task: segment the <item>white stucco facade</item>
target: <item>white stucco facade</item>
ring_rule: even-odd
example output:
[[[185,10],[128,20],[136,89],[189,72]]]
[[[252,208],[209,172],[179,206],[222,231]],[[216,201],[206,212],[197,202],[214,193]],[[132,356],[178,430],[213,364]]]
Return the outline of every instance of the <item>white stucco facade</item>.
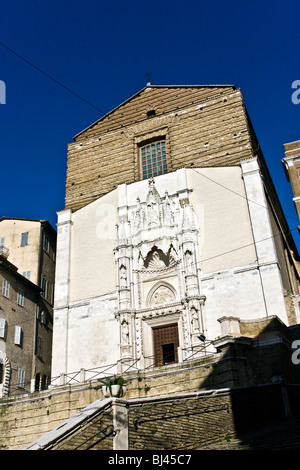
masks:
[[[178,327],[178,362],[187,358],[199,347],[199,336],[204,335],[209,342],[222,334],[219,319],[225,316],[249,320],[275,314],[286,324],[287,318],[280,272],[267,203],[257,160],[253,158],[233,167],[182,169],[148,180],[121,185],[110,193],[73,213],[69,209],[58,213],[58,228],[52,377],[84,369],[89,369],[119,363],[112,371],[133,363],[142,368],[151,366],[155,352],[153,333],[156,328],[171,325]]]

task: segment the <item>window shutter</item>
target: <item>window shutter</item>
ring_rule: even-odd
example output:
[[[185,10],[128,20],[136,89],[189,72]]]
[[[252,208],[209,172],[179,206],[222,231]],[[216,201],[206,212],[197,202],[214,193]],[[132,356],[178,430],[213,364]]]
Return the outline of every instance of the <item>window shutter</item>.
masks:
[[[17,301],[18,305],[23,306],[24,306],[24,290],[19,288],[18,290],[18,294]]]
[[[25,388],[25,370],[21,369],[19,369],[18,374],[18,387],[23,388]]]
[[[22,344],[22,338],[23,334],[22,329],[20,326],[16,326],[15,329],[15,344],[19,346],[23,345]]]
[[[41,323],[45,325],[47,325],[47,313],[46,311],[42,311],[41,319]]]
[[[47,298],[48,281],[47,280],[43,275],[41,280],[42,296],[46,298]]]
[[[40,337],[38,337],[37,342],[37,353],[36,353],[38,357],[41,357],[42,355],[42,338]]]
[[[28,244],[28,232],[24,232],[26,233],[22,233],[21,236],[21,247],[27,246]]]
[[[49,252],[49,240],[47,234],[44,234],[44,249],[48,254]]]
[[[4,318],[0,318],[0,338],[6,339],[7,322],[6,321]]]
[[[7,297],[8,298],[9,298],[10,282],[5,279],[3,281],[3,287],[2,292],[3,296]]]
[[[41,321],[41,311],[39,306],[37,304],[36,310],[37,320],[40,321]]]

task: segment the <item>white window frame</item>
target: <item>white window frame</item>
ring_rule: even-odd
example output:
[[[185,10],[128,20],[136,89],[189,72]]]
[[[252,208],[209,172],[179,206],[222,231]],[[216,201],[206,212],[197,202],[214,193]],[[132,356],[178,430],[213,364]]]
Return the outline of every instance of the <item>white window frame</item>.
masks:
[[[25,271],[21,274],[27,279],[30,280],[31,275],[31,271]]]

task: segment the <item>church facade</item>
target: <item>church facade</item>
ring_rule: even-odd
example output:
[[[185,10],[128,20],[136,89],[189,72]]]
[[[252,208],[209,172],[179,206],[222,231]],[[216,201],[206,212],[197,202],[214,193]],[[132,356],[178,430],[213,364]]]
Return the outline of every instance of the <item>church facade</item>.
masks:
[[[111,372],[159,367],[190,360],[215,351],[214,341],[229,332],[239,335],[239,320],[250,321],[276,315],[286,326],[299,323],[298,299],[299,293],[298,256],[264,159],[248,117],[240,90],[232,86],[148,86],[76,136],[69,146],[65,208],[58,213],[52,375],[56,377],[77,371],[109,368]]]

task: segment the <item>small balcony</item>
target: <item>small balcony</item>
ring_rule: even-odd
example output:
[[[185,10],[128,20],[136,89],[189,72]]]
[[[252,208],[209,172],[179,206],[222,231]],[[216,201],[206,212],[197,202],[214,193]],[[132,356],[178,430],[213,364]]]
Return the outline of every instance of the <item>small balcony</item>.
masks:
[[[9,255],[9,249],[3,245],[0,245],[0,256],[1,256],[7,259]]]

